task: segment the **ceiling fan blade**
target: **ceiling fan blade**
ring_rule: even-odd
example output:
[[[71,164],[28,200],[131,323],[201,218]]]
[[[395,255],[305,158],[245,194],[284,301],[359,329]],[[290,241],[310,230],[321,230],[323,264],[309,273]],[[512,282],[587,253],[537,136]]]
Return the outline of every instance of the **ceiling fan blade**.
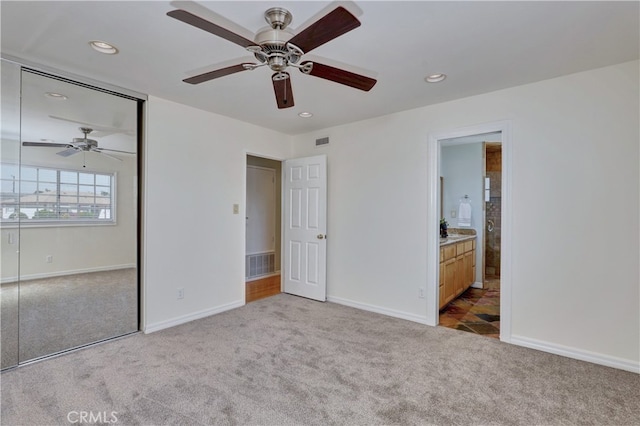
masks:
[[[103,152],[99,149],[94,149],[96,148],[89,150],[92,152],[98,153],[115,160],[119,161],[123,161],[123,160],[119,158],[112,155],[107,154]]]
[[[246,48],[257,44],[253,41],[248,39],[229,30],[184,10],[179,9],[168,12],[167,15],[171,17],[203,30],[225,39]]]
[[[41,142],[30,142],[26,141],[21,143],[23,146],[42,147],[48,147],[65,148],[72,147],[72,145],[68,144],[53,143]]]
[[[287,42],[296,46],[306,53],[356,28],[361,25],[360,21],[348,11],[344,7],[340,6],[318,20],[293,37]]]
[[[55,153],[63,157],[68,157],[76,154],[81,151],[80,150],[72,147],[62,151]]]
[[[272,78],[275,95],[277,103],[279,109],[289,108],[294,106],[294,101],[292,91],[291,79],[289,73],[284,72],[273,73]]]
[[[112,149],[102,148],[94,148],[93,151],[99,152],[106,151],[119,153],[124,154],[131,154],[135,155],[137,153],[133,152],[125,151]]]
[[[308,74],[325,79],[361,90],[368,91],[378,82],[375,79],[338,68],[316,62],[313,62],[313,65]],[[310,61],[307,61],[300,64],[302,67]],[[308,73],[302,69],[300,70],[304,73]]]
[[[239,72],[249,69],[244,66],[247,65],[255,65],[253,64],[245,64],[243,63],[212,71],[197,75],[183,80],[185,82],[191,84],[197,84],[228,75]]]

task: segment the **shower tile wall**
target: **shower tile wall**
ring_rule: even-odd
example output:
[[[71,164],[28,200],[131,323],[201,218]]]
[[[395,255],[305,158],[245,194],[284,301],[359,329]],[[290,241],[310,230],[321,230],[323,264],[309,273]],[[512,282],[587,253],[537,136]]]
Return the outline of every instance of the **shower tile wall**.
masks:
[[[485,275],[488,277],[498,277],[500,274],[500,257],[501,229],[501,149],[498,147],[487,147],[486,157],[487,171],[487,175],[490,179],[490,201],[486,202],[486,220],[488,225],[490,219],[494,225],[493,231],[486,229],[485,266]]]

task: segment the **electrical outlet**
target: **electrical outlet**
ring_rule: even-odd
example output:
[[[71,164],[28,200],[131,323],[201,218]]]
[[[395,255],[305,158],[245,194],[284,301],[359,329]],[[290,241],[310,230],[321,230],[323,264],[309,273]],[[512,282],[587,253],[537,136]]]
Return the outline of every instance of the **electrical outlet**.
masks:
[[[424,299],[425,297],[425,288],[421,287],[419,289],[418,296],[419,298]]]
[[[184,288],[178,288],[177,291],[177,299],[183,299],[184,297]]]
[[[53,261],[53,256],[51,255],[47,255],[46,258],[46,263],[52,263]]]

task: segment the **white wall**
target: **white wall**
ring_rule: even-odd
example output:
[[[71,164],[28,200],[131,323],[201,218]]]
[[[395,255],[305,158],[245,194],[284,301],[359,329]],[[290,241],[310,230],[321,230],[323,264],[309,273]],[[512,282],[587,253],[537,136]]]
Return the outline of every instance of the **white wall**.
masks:
[[[639,62],[622,64],[314,132],[294,137],[294,156],[328,154],[328,299],[357,305],[424,322],[427,303],[435,303],[418,298],[418,288],[426,284],[427,149],[428,135],[482,123],[506,120],[511,121],[512,153],[512,341],[570,355],[637,370],[640,350],[639,239]],[[330,146],[314,148],[316,137],[330,136]]]
[[[443,145],[441,149],[441,175],[443,179],[443,199],[444,217],[452,228],[458,227],[458,210],[461,198],[468,194],[472,208],[471,229],[476,230],[476,282],[482,284],[483,274],[483,264],[482,259],[484,247],[484,219],[483,162],[484,158],[483,144],[481,142],[468,144],[447,146]],[[455,210],[455,218],[450,214]]]
[[[246,152],[271,158],[284,159],[291,157],[291,137],[266,129],[154,97],[149,97],[146,122],[144,226],[143,319],[144,330],[149,332],[239,306],[244,305],[245,210]],[[176,296],[178,287],[184,288],[184,299],[178,300]],[[233,204],[240,204],[240,213],[233,215]]]
[[[256,254],[275,250],[276,216],[276,188],[281,189],[276,186],[275,177],[276,169],[268,169],[247,165],[247,181],[246,218],[248,218],[246,224],[246,254]]]

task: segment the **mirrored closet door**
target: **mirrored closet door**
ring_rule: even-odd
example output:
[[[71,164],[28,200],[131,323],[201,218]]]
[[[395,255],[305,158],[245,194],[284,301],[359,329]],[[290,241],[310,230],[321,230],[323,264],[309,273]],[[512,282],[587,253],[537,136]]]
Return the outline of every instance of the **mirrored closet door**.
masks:
[[[2,368],[26,362],[89,344],[138,331],[138,149],[139,145],[138,128],[141,100],[98,89],[24,68],[20,72],[19,135],[3,135],[2,145],[8,149],[2,160],[2,249],[3,261],[2,284]],[[11,265],[5,270],[5,252]],[[3,79],[6,65],[3,61]]]

